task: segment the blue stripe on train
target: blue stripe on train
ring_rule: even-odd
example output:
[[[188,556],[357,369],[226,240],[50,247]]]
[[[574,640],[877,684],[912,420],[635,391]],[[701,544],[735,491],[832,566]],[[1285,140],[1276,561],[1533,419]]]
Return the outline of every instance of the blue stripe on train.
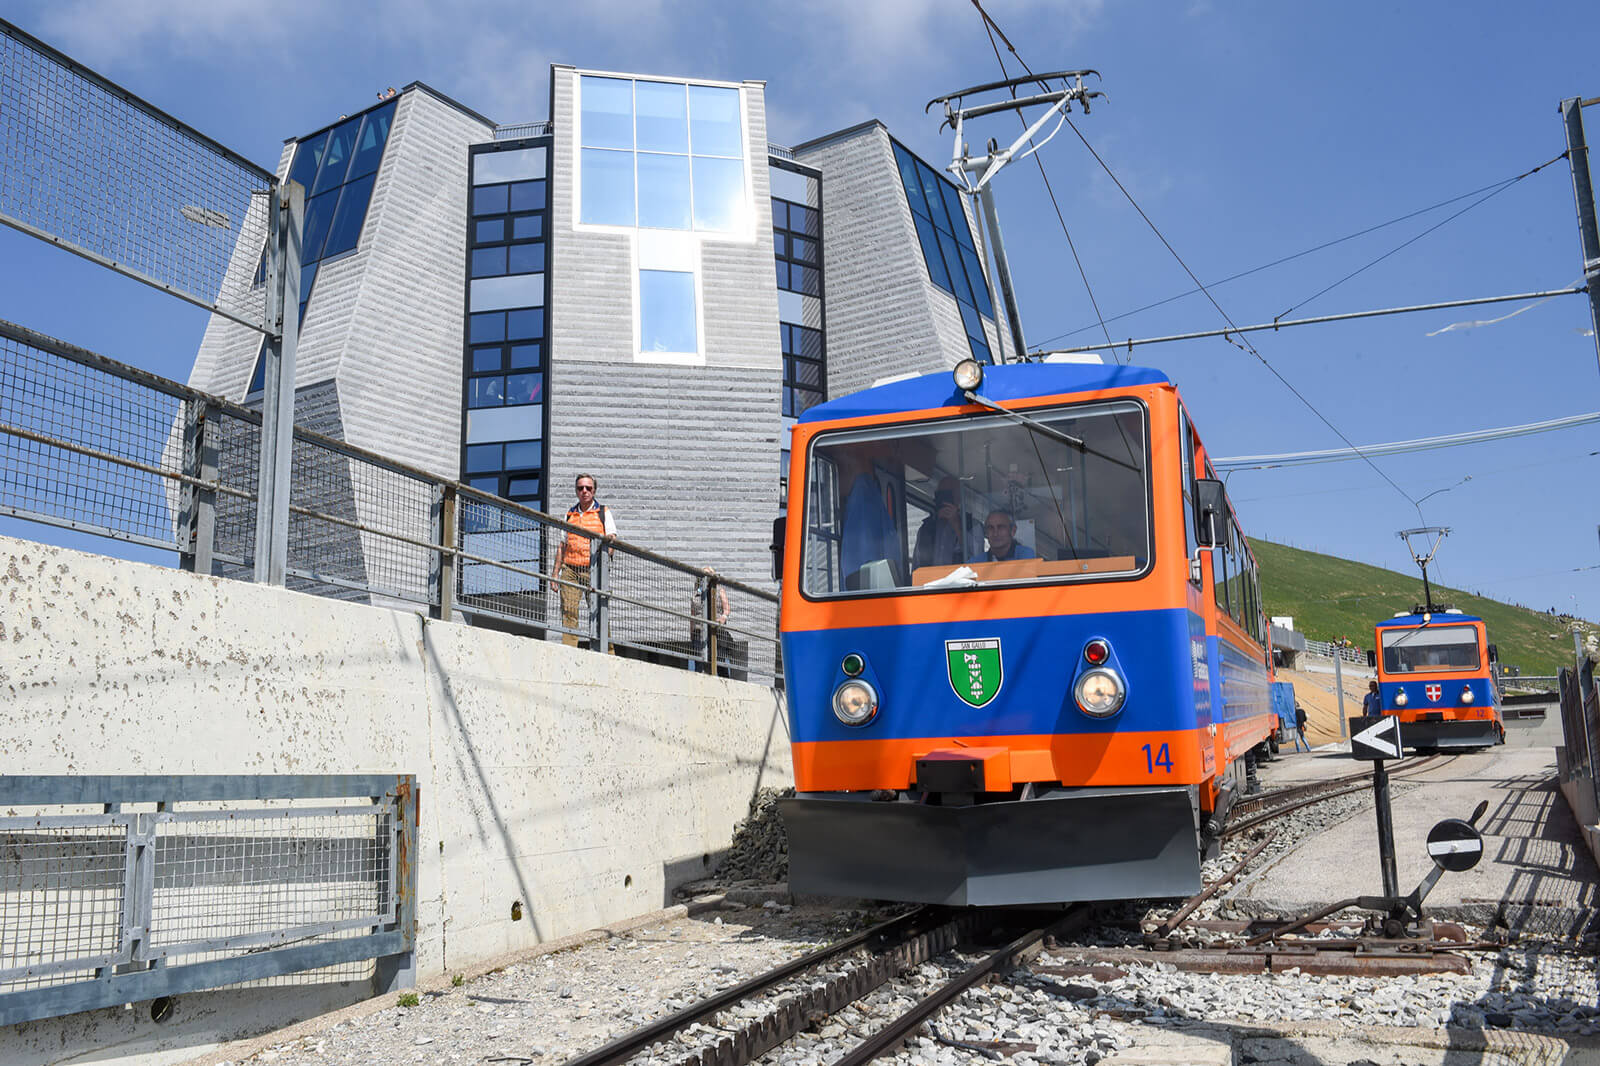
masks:
[[[1391,711],[1415,712],[1467,706],[1481,708],[1494,706],[1493,689],[1487,676],[1446,678],[1428,678],[1398,682],[1384,682],[1380,684],[1380,697],[1384,708]],[[1440,694],[1438,700],[1429,700],[1426,689],[1429,685],[1440,685]],[[1403,709],[1396,706],[1394,697],[1403,689],[1406,693],[1408,703]],[[1460,698],[1463,688],[1471,688],[1474,698],[1470,704],[1463,704]]]
[[[793,742],[806,742],[946,736],[1023,735],[1181,730],[1195,728],[1196,672],[1187,609],[1159,610],[797,632],[782,637]],[[1125,673],[1129,696],[1122,712],[1102,721],[1079,712],[1070,692],[1085,644],[1093,637],[1106,638]],[[1003,677],[998,695],[981,709],[963,702],[952,689],[944,641],[1000,639]],[[861,653],[869,663],[866,676],[880,691],[881,713],[868,726],[857,728],[840,724],[831,711],[831,693],[845,678],[839,662],[849,652]]]

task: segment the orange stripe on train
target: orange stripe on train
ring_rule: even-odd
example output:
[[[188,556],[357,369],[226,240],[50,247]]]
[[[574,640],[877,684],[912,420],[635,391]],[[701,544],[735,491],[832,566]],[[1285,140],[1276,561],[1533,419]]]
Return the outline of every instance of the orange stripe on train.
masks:
[[[1198,729],[1160,732],[943,738],[805,742],[792,744],[796,786],[800,792],[912,788],[917,759],[934,751],[960,751],[964,749],[1004,749],[1007,757],[998,762],[989,751],[973,752],[992,769],[989,784],[992,790],[1003,780],[1005,789],[1024,782],[1057,782],[1073,786],[1195,784],[1205,777]]]

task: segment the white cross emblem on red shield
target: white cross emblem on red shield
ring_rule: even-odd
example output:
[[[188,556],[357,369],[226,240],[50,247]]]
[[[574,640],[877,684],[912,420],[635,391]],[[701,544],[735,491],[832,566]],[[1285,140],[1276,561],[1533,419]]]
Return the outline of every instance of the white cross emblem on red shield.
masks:
[[[1439,684],[1429,684],[1425,686],[1425,691],[1428,699],[1433,702],[1439,701],[1442,694],[1442,686]]]

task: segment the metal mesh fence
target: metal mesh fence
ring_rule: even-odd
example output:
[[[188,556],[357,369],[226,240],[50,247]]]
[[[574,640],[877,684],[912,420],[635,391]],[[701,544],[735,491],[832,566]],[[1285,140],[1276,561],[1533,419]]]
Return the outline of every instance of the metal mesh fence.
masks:
[[[285,942],[353,928],[368,928],[394,917],[391,885],[394,824],[392,807],[359,809],[265,809],[179,814],[157,822],[149,941],[153,953],[174,956]]]
[[[267,235],[267,211],[273,176],[0,19],[0,193],[0,220],[258,329],[266,330],[264,289],[253,286],[254,262],[229,272],[236,256],[248,261],[260,257]]]
[[[182,425],[184,399],[152,387],[148,382],[109,374],[93,364],[73,361],[34,346],[21,334],[0,335],[0,465],[0,511],[158,547],[177,548],[169,481],[150,469],[173,469],[181,460],[175,430]]]
[[[118,816],[64,816],[53,819],[25,818],[0,819],[0,934],[0,991],[10,991],[84,979],[116,958],[121,947],[129,818]]]
[[[0,820],[0,1025],[142,998],[135,986],[147,978],[161,985],[163,993],[271,980],[293,973],[373,972],[372,959],[409,953],[414,942],[414,922],[416,814],[414,779],[397,774],[323,777],[45,777],[0,779],[0,803],[29,813]],[[72,813],[102,805],[108,813]]]
[[[361,601],[446,609],[531,634],[683,668],[706,669],[714,637],[719,675],[766,682],[778,677],[775,595],[708,576],[697,569],[622,541],[600,554],[594,570],[552,572],[557,550],[572,529],[556,519],[320,435],[296,429],[291,475],[287,584],[302,592]],[[253,577],[261,423],[257,412],[0,321],[0,512],[178,551],[193,565],[209,557],[212,573],[239,578]],[[707,587],[720,589],[707,623]]]

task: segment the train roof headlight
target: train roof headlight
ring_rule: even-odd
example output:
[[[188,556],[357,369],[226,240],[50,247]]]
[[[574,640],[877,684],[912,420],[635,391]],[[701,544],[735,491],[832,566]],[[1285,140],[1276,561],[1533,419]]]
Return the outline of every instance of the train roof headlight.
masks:
[[[1395,694],[1394,702],[1397,707],[1405,707],[1409,702],[1405,691],[1402,689]]]
[[[983,378],[983,366],[975,359],[968,358],[960,360],[955,366],[952,373],[956,388],[964,392],[977,390],[981,385]]]
[[[1084,672],[1079,678],[1074,688],[1074,697],[1083,713],[1098,718],[1109,717],[1121,709],[1126,697],[1126,689],[1122,678],[1112,670],[1104,668],[1095,668]]]
[[[853,679],[840,684],[833,694],[832,705],[835,716],[843,723],[850,726],[861,726],[871,721],[876,715],[879,704],[878,695],[872,685],[863,680]]]
[[[1471,704],[1474,699],[1474,693],[1470,686],[1464,686],[1461,696],[1461,702],[1465,704]]]

